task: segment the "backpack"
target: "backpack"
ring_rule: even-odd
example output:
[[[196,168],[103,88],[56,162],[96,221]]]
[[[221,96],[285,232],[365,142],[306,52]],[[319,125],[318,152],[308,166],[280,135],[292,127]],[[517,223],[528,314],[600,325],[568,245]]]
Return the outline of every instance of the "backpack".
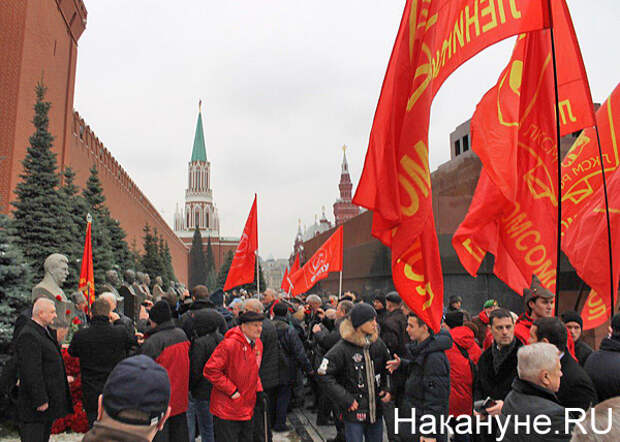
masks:
[[[282,324],[283,325],[276,324],[276,329],[278,338],[276,342],[277,342],[278,352],[278,364],[280,373],[290,371],[290,361],[288,353],[288,349],[286,348],[285,339],[286,334],[288,331],[289,326]]]
[[[478,373],[477,365],[473,362],[469,356],[467,349],[463,347],[454,341],[454,344],[458,349],[463,356],[467,359],[469,363],[472,376],[472,407],[473,405],[473,390],[476,385]]]

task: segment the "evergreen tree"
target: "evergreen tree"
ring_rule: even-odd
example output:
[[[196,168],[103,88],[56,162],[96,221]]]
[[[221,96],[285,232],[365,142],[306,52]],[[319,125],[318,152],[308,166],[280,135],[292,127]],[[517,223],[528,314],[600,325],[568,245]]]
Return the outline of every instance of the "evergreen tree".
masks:
[[[168,244],[167,241],[164,241],[164,249],[163,253],[164,259],[164,263],[166,268],[166,272],[168,276],[169,280],[169,282],[173,282],[172,281],[176,282],[177,280],[172,263],[172,259],[170,249]]]
[[[66,207],[68,217],[65,223],[65,227],[70,233],[71,239],[68,248],[70,250],[67,255],[69,262],[69,274],[63,286],[70,291],[77,290],[81,268],[81,260],[83,253],[86,228],[86,223],[87,209],[85,200],[79,194],[79,188],[75,183],[75,173],[69,166],[63,170],[63,184],[59,191],[61,201]]]
[[[215,262],[210,235],[208,238],[205,258],[206,278],[206,285],[210,290],[214,290],[216,283],[217,279],[217,275],[215,267]]]
[[[206,264],[202,243],[202,239],[199,228],[196,228],[194,234],[190,251],[189,272],[189,287],[190,289],[198,285],[205,285],[207,281]]]
[[[30,268],[26,263],[11,231],[9,218],[5,215],[0,215],[0,353],[6,354],[8,345],[11,341],[14,322],[18,314],[28,306],[30,298],[30,292],[32,285],[32,276]]]
[[[97,294],[99,287],[105,283],[105,272],[114,268],[116,263],[114,261],[115,257],[112,247],[107,219],[110,213],[105,205],[105,198],[100,180],[99,180],[97,168],[94,164],[90,170],[90,175],[84,188],[82,194],[86,203],[87,210],[93,218],[91,227],[95,288]]]
[[[110,236],[110,243],[114,256],[114,260],[115,266],[123,271],[127,269],[131,264],[131,260],[129,248],[125,240],[126,234],[119,221],[108,215],[106,219],[107,228]]]
[[[151,231],[150,227],[147,223],[143,230],[145,234],[143,238],[144,255],[142,257],[142,263],[141,267],[144,272],[149,274],[153,282],[156,276],[160,276],[164,277],[164,265],[162,257],[159,252],[159,237],[157,229],[155,228]]]
[[[23,161],[23,171],[20,175],[21,180],[17,184],[15,191],[17,198],[12,204],[15,208],[13,212],[16,241],[25,258],[31,265],[37,279],[44,275],[43,266],[44,260],[52,253],[70,254],[71,233],[65,229],[66,220],[68,216],[65,205],[61,202],[57,188],[59,184],[56,155],[52,150],[53,136],[48,130],[49,124],[48,112],[52,104],[44,101],[46,89],[42,82],[35,86],[36,100],[34,107],[35,114],[33,120],[35,131],[30,137],[26,155]]]
[[[131,246],[129,252],[129,263],[127,269],[131,269],[135,271],[141,268],[141,258],[135,237],[132,241]]]
[[[216,289],[223,289],[226,281],[227,275],[231,265],[234,256],[234,252],[229,250],[228,255],[227,253],[226,259],[220,268],[217,278],[216,285],[217,283]]]

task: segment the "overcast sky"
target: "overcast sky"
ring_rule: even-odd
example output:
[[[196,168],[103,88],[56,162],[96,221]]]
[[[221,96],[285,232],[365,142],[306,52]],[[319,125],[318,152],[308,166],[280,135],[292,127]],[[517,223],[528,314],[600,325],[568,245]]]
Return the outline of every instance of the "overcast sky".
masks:
[[[325,205],[328,218],[333,222],[333,204],[337,197],[343,143],[350,147],[346,150],[353,182],[356,187],[364,161],[373,115],[405,1],[380,0],[282,1],[162,0],[84,0],[88,13],[87,27],[79,42],[74,106],[171,226],[176,203],[183,204],[199,102],[202,98],[208,159],[211,163],[213,196],[219,212],[222,236],[240,236],[255,192],[259,195],[259,247],[262,257],[289,257],[299,218],[309,226]],[[449,132],[471,116],[483,93],[493,86],[511,54],[513,39],[487,49],[461,67],[445,82],[434,101],[431,118],[430,150],[432,170],[449,159]],[[620,4],[619,0],[568,0],[595,102],[604,100],[620,80],[620,59],[617,55]]]

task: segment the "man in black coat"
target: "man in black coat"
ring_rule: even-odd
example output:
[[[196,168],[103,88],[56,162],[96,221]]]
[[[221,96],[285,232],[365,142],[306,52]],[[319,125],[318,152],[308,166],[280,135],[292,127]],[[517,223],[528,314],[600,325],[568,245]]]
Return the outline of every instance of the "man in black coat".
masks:
[[[417,442],[422,437],[433,438],[438,442],[447,441],[447,435],[440,432],[432,434],[421,434],[418,428],[422,421],[420,417],[424,415],[433,415],[437,423],[442,417],[447,418],[449,414],[450,376],[450,367],[445,351],[452,347],[453,342],[449,333],[442,330],[439,334],[434,334],[432,329],[413,313],[409,313],[407,332],[413,343],[409,347],[410,355],[406,358],[401,359],[397,354],[386,364],[391,373],[398,369],[405,373],[406,379],[399,403],[399,418],[412,418],[415,411],[416,428],[412,428],[411,424],[400,422],[398,426],[398,434],[403,442]]]
[[[277,394],[280,376],[279,369],[279,360],[280,356],[279,351],[277,331],[271,319],[264,318],[260,338],[263,345],[263,353],[259,370],[259,375],[263,389],[267,397],[267,409],[262,408],[265,406],[264,401],[257,401],[254,416],[254,442],[265,442],[265,436],[264,413],[267,412],[268,418],[267,434],[269,442],[272,440],[272,427],[268,424],[275,419],[275,410],[277,398]],[[245,301],[245,310],[262,314],[263,312],[263,304],[257,299],[253,298]]]
[[[228,329],[227,323],[224,317],[214,308],[215,306],[209,298],[209,292],[207,287],[203,285],[198,285],[191,289],[191,297],[193,301],[188,307],[188,309],[181,315],[180,320],[181,326],[189,340],[194,336],[193,323],[193,313],[200,310],[206,309],[210,309],[217,312],[219,316],[218,323],[218,329],[220,334],[224,335]]]
[[[582,333],[583,320],[577,312],[573,311],[567,311],[561,314],[562,320],[573,339],[575,348],[575,355],[580,365],[584,368],[586,360],[594,350],[584,341]]]
[[[320,381],[343,415],[346,439],[352,441],[361,441],[364,437],[367,442],[381,442],[383,430],[381,402],[390,401],[390,384],[386,364],[390,356],[387,348],[378,336],[375,310],[369,304],[361,303],[354,306],[350,314],[340,325],[341,340],[326,354],[317,370]]]
[[[536,343],[519,348],[518,353],[518,370],[519,376],[513,382],[511,391],[505,398],[499,419],[505,424],[505,441],[511,442],[570,441],[570,431],[570,425],[567,425],[565,408],[558,404],[555,393],[559,388],[562,375],[561,365],[559,359],[560,353],[554,345],[547,343]],[[518,422],[536,422],[540,416],[545,417],[546,424],[544,429],[538,430],[535,424],[525,428],[516,424]]]
[[[601,343],[599,350],[592,353],[586,362],[585,369],[591,378],[597,391],[599,401],[603,401],[611,397],[620,396],[620,312],[612,317],[611,326],[611,334],[608,338],[604,338]]]
[[[110,320],[111,309],[108,302],[100,296],[93,303],[91,307],[92,317],[89,327],[76,331],[68,350],[71,356],[79,358],[82,382],[83,402],[90,428],[97,418],[98,398],[102,392],[107,378],[118,362],[126,357],[133,346],[137,346],[135,336],[128,334],[126,329],[121,325],[111,325]]]
[[[540,342],[545,342],[553,344],[557,347],[561,354],[560,360],[561,364],[562,376],[560,386],[557,392],[558,403],[566,408],[579,408],[586,410],[597,403],[597,395],[593,384],[590,378],[584,370],[570,354],[567,350],[566,344],[567,340],[567,331],[566,327],[558,317],[551,317],[549,318],[540,318],[535,321],[530,329],[530,339],[529,344]]]
[[[16,342],[19,378],[18,414],[21,422],[20,435],[22,441],[31,442],[48,441],[53,421],[73,412],[73,408],[65,368],[60,349],[54,336],[48,329],[56,317],[55,302],[45,298],[39,298],[34,303],[32,317],[22,328]]]
[[[510,392],[512,383],[517,376],[517,352],[524,344],[514,336],[514,319],[508,310],[501,308],[491,312],[489,316],[489,325],[493,340],[492,345],[483,352],[478,361],[478,371],[474,388],[474,400],[478,401],[490,398],[496,404],[483,411],[491,416],[500,414],[505,397]],[[496,441],[495,433],[498,429],[494,419],[492,422],[492,430],[490,434],[484,433],[478,436],[480,441]],[[477,410],[473,413],[479,414]]]
[[[200,435],[203,441],[210,441],[214,439],[213,424],[213,418],[209,409],[209,404],[212,387],[211,382],[203,376],[203,370],[206,363],[217,346],[224,338],[219,331],[221,316],[216,310],[208,309],[193,310],[193,326],[194,336],[191,342],[190,354],[189,403],[187,414],[189,435],[189,440],[194,442],[197,432],[195,423],[197,418]]]
[[[274,408],[271,422],[274,431],[280,432],[289,431],[290,429],[286,424],[286,415],[292,392],[292,386],[295,382],[297,378],[297,372],[300,367],[310,376],[313,372],[312,367],[304,351],[303,343],[292,325],[290,325],[287,319],[288,309],[286,305],[282,303],[277,303],[273,309],[273,323],[276,329],[279,348],[279,380],[274,403],[270,402],[270,407]]]

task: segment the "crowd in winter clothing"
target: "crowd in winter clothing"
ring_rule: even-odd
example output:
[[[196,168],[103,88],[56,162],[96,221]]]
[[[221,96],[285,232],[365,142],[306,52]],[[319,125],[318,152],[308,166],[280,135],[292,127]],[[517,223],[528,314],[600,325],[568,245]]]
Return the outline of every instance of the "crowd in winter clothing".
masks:
[[[385,433],[389,441],[448,441],[449,434],[441,426],[427,431],[420,426],[423,417],[439,420],[451,416],[450,425],[453,441],[494,441],[501,431],[507,431],[504,440],[525,440],[514,432],[510,416],[550,415],[554,430],[565,424],[565,408],[587,409],[607,399],[620,396],[620,314],[613,317],[609,333],[596,352],[584,342],[581,317],[576,312],[563,312],[561,319],[554,317],[553,295],[538,285],[524,293],[525,311],[520,317],[500,306],[496,300],[488,299],[474,316],[463,309],[461,297],[450,298],[439,332],[433,330],[411,310],[396,291],[363,300],[351,291],[339,297],[293,297],[268,289],[259,296],[237,291],[210,293],[204,285],[192,288],[191,297],[146,299],[132,319],[122,314],[114,296],[101,294],[90,307],[84,326],[74,333],[67,352],[80,360],[84,407],[91,427],[100,419],[100,398],[112,369],[133,354],[145,355],[165,369],[170,383],[169,412],[154,435],[154,441],[194,441],[199,434],[202,441],[271,441],[273,432],[291,431],[286,417],[296,406],[316,409],[318,425],[335,425],[337,433],[335,441],[382,441]],[[53,420],[73,412],[68,382],[53,321],[53,302],[46,301],[23,313],[17,321],[14,341],[15,357],[3,372],[2,388],[17,389],[17,407],[22,441],[47,440]],[[459,431],[458,422],[470,418],[490,421],[486,431]],[[96,424],[85,440],[96,440],[102,430]],[[562,429],[553,440],[570,440],[571,434]],[[526,440],[551,440],[535,436]]]

